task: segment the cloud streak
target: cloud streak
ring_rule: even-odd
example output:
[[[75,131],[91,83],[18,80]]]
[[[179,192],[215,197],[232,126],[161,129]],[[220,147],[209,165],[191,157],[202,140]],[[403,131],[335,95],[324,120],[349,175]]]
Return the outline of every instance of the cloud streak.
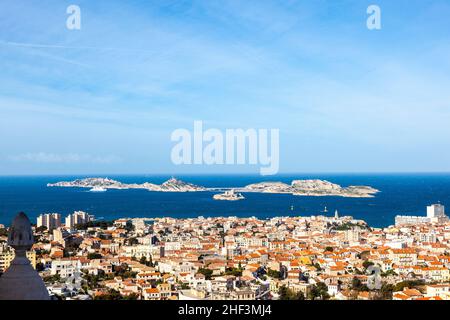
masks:
[[[109,161],[107,156],[97,156],[99,151],[132,161],[134,171],[170,172],[170,132],[181,127],[190,128],[194,119],[202,119],[208,126],[220,128],[280,128],[282,146],[280,163],[282,171],[339,171],[359,168],[366,171],[417,170],[426,171],[437,163],[423,160],[421,155],[438,146],[440,150],[439,170],[450,170],[449,92],[450,50],[447,31],[450,27],[450,7],[447,0],[428,2],[414,0],[378,1],[383,13],[383,29],[377,33],[366,30],[367,3],[358,0],[334,1],[259,0],[157,1],[78,1],[82,11],[82,30],[70,31],[65,28],[66,4],[53,0],[44,0],[37,4],[19,0],[6,2],[0,11],[0,137],[0,150],[11,157],[0,165],[5,172],[23,170],[37,163],[46,164],[50,173],[53,163],[75,164],[63,167],[68,171],[80,164],[109,162],[119,173],[130,167],[119,161]],[[19,154],[23,151],[52,150],[48,152]],[[389,159],[395,159],[399,166],[389,166]],[[74,154],[65,153],[68,141]]]
[[[114,163],[121,162],[121,158],[113,155],[101,156],[93,155],[89,154],[67,153],[60,154],[54,153],[39,152],[37,153],[27,153],[15,155],[10,155],[8,158],[9,161],[18,162],[30,162],[34,163],[55,164],[55,163],[62,164],[78,164],[82,163],[89,164],[110,164]]]

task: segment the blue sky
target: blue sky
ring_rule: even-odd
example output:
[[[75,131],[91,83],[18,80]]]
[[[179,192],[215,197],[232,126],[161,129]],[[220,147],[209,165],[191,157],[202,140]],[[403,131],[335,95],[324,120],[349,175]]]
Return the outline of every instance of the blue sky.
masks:
[[[171,131],[180,128],[192,128],[194,120],[201,120],[209,128],[280,128],[280,172],[375,172],[398,171],[450,171],[450,0],[405,0],[387,1],[344,0],[274,1],[263,0],[141,1],[46,1],[0,0],[0,164],[0,174],[161,173],[206,173],[259,172],[259,166],[176,166],[171,163],[170,152],[174,144],[170,139]],[[366,28],[366,8],[373,3],[382,9],[382,30],[371,31]],[[71,3],[81,7],[82,30],[68,30],[66,9]]]

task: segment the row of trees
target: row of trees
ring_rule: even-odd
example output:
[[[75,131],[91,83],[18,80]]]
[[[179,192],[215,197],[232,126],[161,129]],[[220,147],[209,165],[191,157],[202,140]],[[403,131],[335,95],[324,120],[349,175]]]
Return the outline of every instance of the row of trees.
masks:
[[[281,286],[279,290],[279,299],[282,300],[305,300],[305,296],[304,296],[303,292],[300,292],[296,293],[292,290],[286,287],[287,286]]]
[[[89,228],[99,228],[105,230],[109,227],[113,226],[113,222],[111,221],[100,220],[96,220],[94,221],[90,221],[86,223],[81,224],[77,224],[75,227],[76,230],[86,230]]]
[[[243,276],[242,275],[243,269],[239,268],[227,268],[224,274],[227,275],[231,275],[237,277]],[[200,268],[197,272],[204,275],[206,280],[210,280],[212,278],[213,270],[206,268]]]
[[[306,300],[304,299],[313,300],[327,300],[331,297],[329,296],[327,287],[325,283],[320,282],[312,286],[306,297],[303,292],[299,291],[297,293],[283,285],[279,290],[279,299],[282,300]]]
[[[149,259],[146,258],[146,256],[142,256],[139,261],[140,263],[149,267],[154,267],[154,264],[152,260],[151,255]]]
[[[311,289],[306,296],[301,292],[296,293],[292,290],[284,286],[280,287],[279,292],[280,300],[327,300],[330,298],[327,287],[325,283],[319,282],[311,287]],[[414,282],[406,281],[393,286],[393,285],[384,283],[380,290],[373,290],[371,299],[376,300],[392,300],[392,296],[393,292],[400,291],[405,287],[412,287],[418,283]],[[353,298],[356,299],[359,292],[364,291],[369,291],[369,289],[364,285],[356,278],[354,278],[352,284],[352,288]]]
[[[137,300],[139,299],[139,295],[134,293],[125,296],[120,294],[120,292],[116,290],[112,289],[111,288],[108,292],[101,295],[98,295],[94,297],[94,300]]]

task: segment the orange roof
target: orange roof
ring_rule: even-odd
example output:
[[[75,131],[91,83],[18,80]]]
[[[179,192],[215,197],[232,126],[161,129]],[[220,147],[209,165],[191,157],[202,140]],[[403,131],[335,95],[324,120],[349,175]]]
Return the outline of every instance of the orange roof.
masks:
[[[424,297],[416,299],[417,300],[426,300],[424,301],[433,300],[443,300],[441,297],[437,296],[433,297]]]
[[[393,294],[393,298],[404,300],[406,300],[410,299],[410,296],[407,295],[401,292],[397,292]]]
[[[155,288],[147,288],[149,289],[145,289],[145,292],[150,294],[155,293],[160,293],[159,289]]]

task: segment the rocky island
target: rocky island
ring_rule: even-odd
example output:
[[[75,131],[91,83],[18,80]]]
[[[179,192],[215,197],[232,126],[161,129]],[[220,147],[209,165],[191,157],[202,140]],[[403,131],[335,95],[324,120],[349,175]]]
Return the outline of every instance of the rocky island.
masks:
[[[140,184],[128,184],[106,178],[88,178],[84,179],[79,179],[72,181],[66,181],[54,183],[48,183],[47,187],[67,187],[90,188],[115,189],[143,189],[158,192],[189,192],[206,191],[206,188],[198,186],[173,178],[160,185],[147,182]]]
[[[217,200],[228,201],[234,201],[243,200],[246,198],[240,193],[236,193],[234,189],[233,189],[225,191],[226,192],[222,194],[217,194],[213,196],[213,199]]]
[[[372,197],[380,190],[367,186],[355,186],[343,187],[325,180],[294,180],[290,185],[282,182],[263,182],[249,185],[240,190],[242,192],[251,192],[274,193],[291,194],[299,196],[337,196],[344,197],[365,198]]]
[[[242,200],[243,196],[233,191],[242,193],[249,192],[284,194],[290,194],[300,196],[334,196],[360,198],[366,198],[373,197],[380,190],[367,186],[353,186],[343,187],[325,180],[295,180],[288,184],[281,182],[264,182],[248,185],[242,188],[207,188],[189,183],[173,178],[165,182],[160,185],[147,182],[139,184],[134,183],[128,184],[106,178],[87,178],[85,179],[80,179],[47,184],[48,187],[72,187],[108,190],[109,189],[143,189],[156,192],[186,192],[215,191],[222,190],[226,193],[215,196],[214,199],[219,200]]]

